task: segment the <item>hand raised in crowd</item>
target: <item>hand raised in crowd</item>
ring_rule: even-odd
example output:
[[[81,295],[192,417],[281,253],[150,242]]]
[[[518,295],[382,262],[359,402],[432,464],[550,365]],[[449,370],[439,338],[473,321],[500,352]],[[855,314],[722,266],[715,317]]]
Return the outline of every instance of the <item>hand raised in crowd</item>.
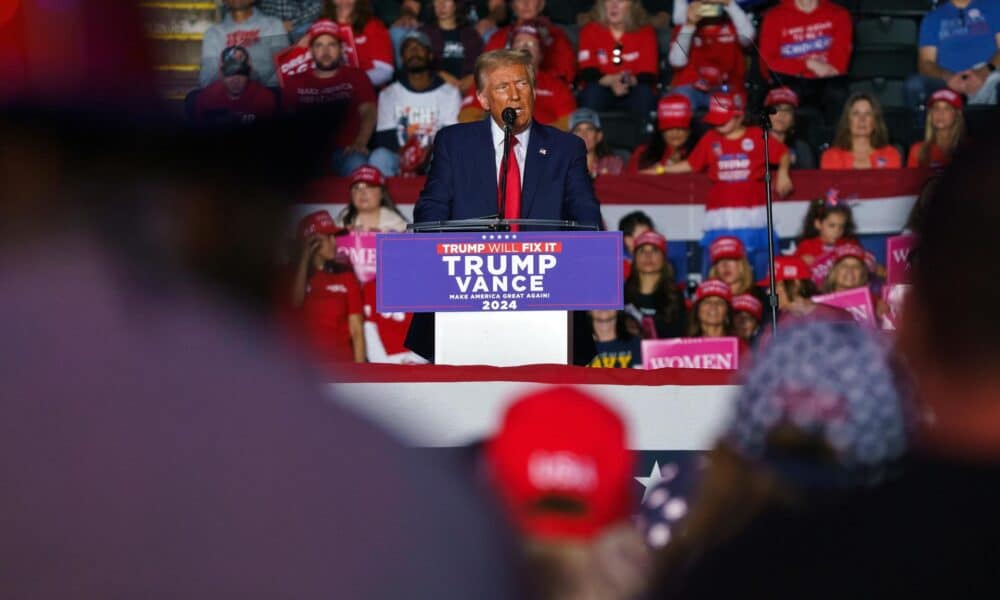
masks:
[[[314,235],[307,238],[303,241],[303,248],[299,258],[301,264],[308,264],[308,263],[319,249],[322,243],[322,238],[318,235]]]
[[[827,62],[813,58],[808,58],[805,63],[808,69],[814,72],[820,78],[831,77],[838,75],[837,70]]]
[[[700,13],[701,7],[703,3],[699,0],[695,0],[688,5],[686,19],[686,23],[689,25],[695,25],[702,19],[702,15]]]
[[[791,179],[788,173],[781,170],[779,170],[776,175],[775,184],[775,190],[780,197],[786,197],[793,191],[794,187]]]

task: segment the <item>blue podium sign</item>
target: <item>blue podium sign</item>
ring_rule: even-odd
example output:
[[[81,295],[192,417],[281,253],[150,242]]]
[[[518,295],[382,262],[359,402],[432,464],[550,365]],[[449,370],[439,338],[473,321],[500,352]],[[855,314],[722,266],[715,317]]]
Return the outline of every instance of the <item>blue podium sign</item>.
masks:
[[[379,234],[376,238],[377,311],[382,312],[455,312],[620,309],[623,303],[623,272],[622,237],[620,232],[518,232],[505,233]]]

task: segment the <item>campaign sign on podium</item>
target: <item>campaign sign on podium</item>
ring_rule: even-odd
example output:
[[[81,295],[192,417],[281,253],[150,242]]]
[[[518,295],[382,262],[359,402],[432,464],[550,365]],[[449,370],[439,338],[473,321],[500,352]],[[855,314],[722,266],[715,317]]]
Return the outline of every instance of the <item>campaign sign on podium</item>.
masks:
[[[504,233],[455,233],[404,235],[381,234],[376,237],[377,311],[382,312],[482,312],[561,311],[622,308],[623,286],[622,236],[620,232],[508,232]]]

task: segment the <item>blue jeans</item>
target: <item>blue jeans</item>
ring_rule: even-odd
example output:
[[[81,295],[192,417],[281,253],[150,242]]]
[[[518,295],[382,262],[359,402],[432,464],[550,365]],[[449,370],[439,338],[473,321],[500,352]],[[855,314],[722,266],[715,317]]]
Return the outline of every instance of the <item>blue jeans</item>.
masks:
[[[612,110],[623,110],[642,117],[644,121],[648,120],[656,108],[656,97],[651,87],[644,84],[639,84],[633,87],[625,96],[619,97],[614,95],[610,88],[603,86],[596,82],[586,84],[577,97],[580,107],[589,108],[598,112]]]
[[[695,112],[708,109],[710,98],[710,94],[700,90],[690,85],[683,85],[672,88],[669,92],[682,95],[688,98],[691,103],[692,111]]]
[[[333,154],[331,162],[334,174],[338,176],[349,176],[354,170],[363,165],[368,163],[368,156],[357,153],[346,153],[341,149],[336,149]]]
[[[907,78],[904,83],[904,100],[907,107],[913,112],[915,120],[914,125],[918,130],[922,130],[925,124],[926,116],[926,99],[935,92],[946,87],[945,81],[941,79],[915,74]]]
[[[385,177],[390,177],[399,175],[400,169],[400,158],[398,153],[384,147],[380,147],[373,150],[368,157],[368,164],[377,168]]]

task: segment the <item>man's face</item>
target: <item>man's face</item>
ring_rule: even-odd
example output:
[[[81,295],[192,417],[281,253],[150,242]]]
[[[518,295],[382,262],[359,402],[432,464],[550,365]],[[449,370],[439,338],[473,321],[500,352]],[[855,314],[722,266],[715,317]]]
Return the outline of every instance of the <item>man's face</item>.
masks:
[[[542,50],[539,40],[535,36],[528,34],[522,33],[515,36],[511,45],[512,49],[524,51],[530,55],[537,72],[542,60]]]
[[[502,125],[502,111],[507,107],[513,108],[518,112],[513,128],[515,134],[522,132],[528,127],[533,116],[534,102],[534,90],[530,80],[527,68],[520,64],[499,66],[484,75],[484,89],[476,93],[481,104],[492,116],[496,123]]]
[[[311,45],[311,55],[316,64],[317,70],[326,71],[333,70],[340,66],[341,54],[341,46],[339,40],[330,35],[321,35],[314,40]]]
[[[242,10],[248,8],[253,5],[255,0],[224,0],[226,7],[231,10]]]
[[[541,15],[544,8],[544,0],[513,0],[512,5],[513,11],[519,21],[534,19]]]
[[[408,72],[420,72],[425,71],[430,67],[431,57],[431,51],[418,41],[410,40],[405,43],[401,50],[401,56],[403,64]]]
[[[249,78],[245,75],[232,75],[223,77],[223,83],[228,94],[232,97],[238,97],[244,92],[248,84]]]

